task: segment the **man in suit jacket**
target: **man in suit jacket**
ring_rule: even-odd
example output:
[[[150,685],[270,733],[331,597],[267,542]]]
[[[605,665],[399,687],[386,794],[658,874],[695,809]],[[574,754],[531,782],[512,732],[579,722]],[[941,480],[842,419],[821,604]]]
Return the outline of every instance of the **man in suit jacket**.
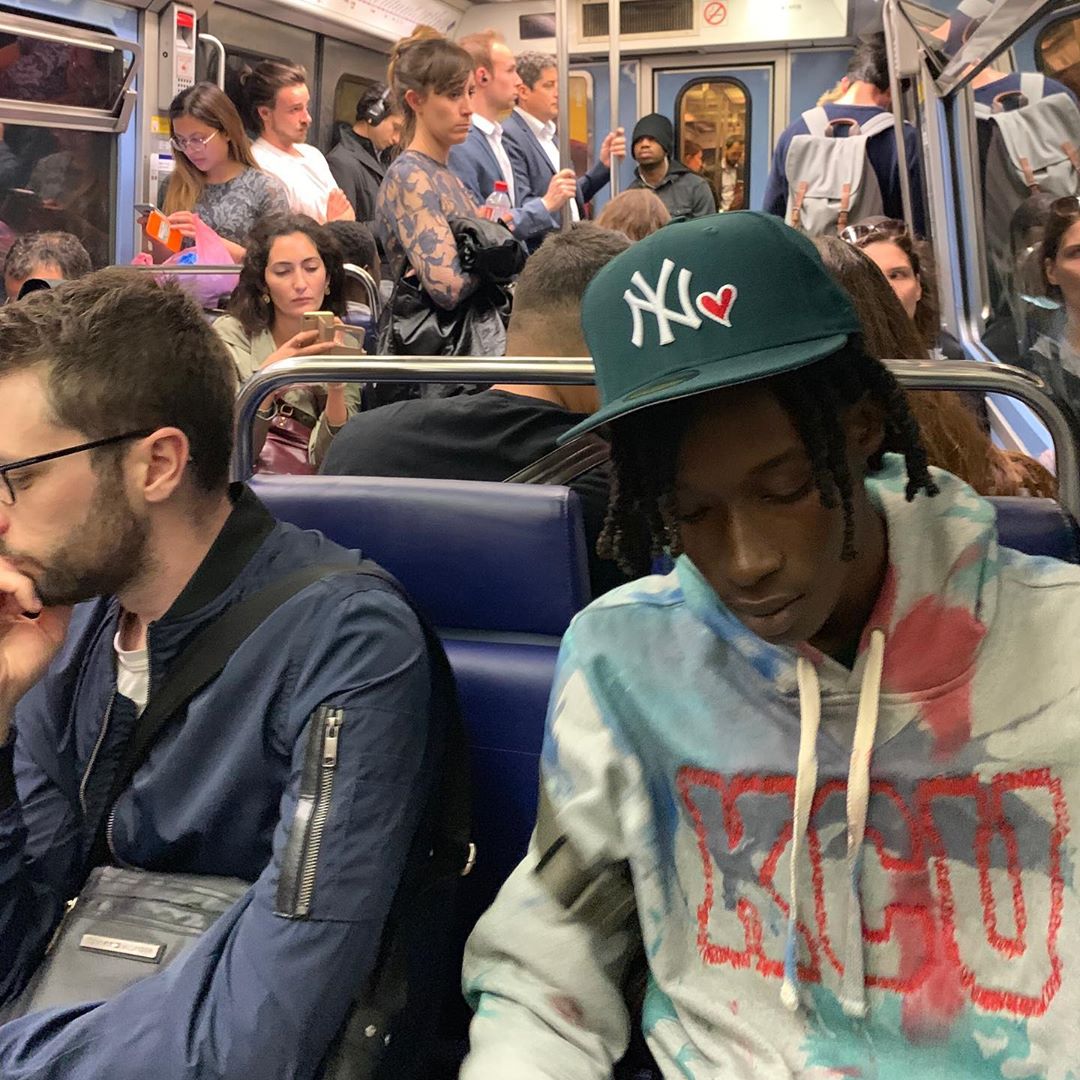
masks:
[[[514,166],[507,151],[498,117],[512,108],[516,99],[518,84],[515,59],[509,48],[490,30],[465,36],[457,42],[473,56],[477,88],[470,131],[464,142],[451,147],[448,165],[481,205],[492,192],[496,181],[506,181],[510,197],[512,226],[517,237],[527,243],[540,239],[559,224],[558,211],[577,194],[573,170],[560,170],[553,175],[542,196],[537,197],[529,187],[527,176]]]
[[[555,57],[549,54],[527,52],[517,57],[518,91],[518,104],[504,123],[504,139],[514,168],[526,177],[530,194],[545,190],[560,167],[559,149],[555,137],[555,122],[558,116],[558,74]],[[612,155],[625,155],[625,139],[621,128],[607,135],[602,144],[599,161],[583,176],[577,180],[577,195],[571,211],[575,221],[584,216],[585,206],[610,180],[610,166]]]

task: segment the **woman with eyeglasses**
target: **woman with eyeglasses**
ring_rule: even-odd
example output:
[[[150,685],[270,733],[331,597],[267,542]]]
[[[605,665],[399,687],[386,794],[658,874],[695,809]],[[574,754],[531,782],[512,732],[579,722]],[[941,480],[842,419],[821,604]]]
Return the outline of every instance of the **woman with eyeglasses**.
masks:
[[[225,93],[212,83],[201,82],[180,93],[171,103],[169,113],[176,164],[163,199],[163,212],[188,241],[194,241],[194,213],[220,237],[236,262],[242,261],[248,236],[259,220],[289,213],[288,198],[281,181],[258,168],[237,109]],[[172,253],[156,244],[162,257]]]

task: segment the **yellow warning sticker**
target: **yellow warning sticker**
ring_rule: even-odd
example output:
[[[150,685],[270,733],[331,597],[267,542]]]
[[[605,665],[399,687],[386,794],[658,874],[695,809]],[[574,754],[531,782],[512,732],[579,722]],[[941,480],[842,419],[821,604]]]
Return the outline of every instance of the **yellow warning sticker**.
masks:
[[[167,115],[152,115],[151,120],[151,132],[154,134],[168,137],[170,134],[170,123]]]

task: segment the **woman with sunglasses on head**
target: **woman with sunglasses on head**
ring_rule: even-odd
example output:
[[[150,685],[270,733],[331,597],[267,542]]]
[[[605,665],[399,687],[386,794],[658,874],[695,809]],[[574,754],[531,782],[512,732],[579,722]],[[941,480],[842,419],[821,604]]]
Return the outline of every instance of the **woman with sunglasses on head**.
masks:
[[[163,199],[163,210],[171,225],[181,231],[187,243],[195,241],[193,215],[197,214],[203,222],[219,235],[236,262],[243,260],[248,235],[261,219],[289,213],[288,197],[280,181],[257,167],[242,121],[232,101],[215,85],[203,81],[182,92],[171,103],[169,113],[176,164]],[[155,243],[155,250],[164,257],[172,253]]]

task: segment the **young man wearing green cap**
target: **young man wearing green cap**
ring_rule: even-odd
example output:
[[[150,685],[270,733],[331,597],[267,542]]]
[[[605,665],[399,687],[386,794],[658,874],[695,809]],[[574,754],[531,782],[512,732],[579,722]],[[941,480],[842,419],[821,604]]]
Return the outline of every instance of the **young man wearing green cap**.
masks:
[[[597,1080],[609,1077],[629,1038],[628,973],[648,970],[640,1025],[665,1078],[1075,1078],[1080,979],[1080,911],[1074,869],[1080,856],[1069,822],[1080,806],[1080,681],[1073,642],[1080,638],[1080,569],[998,548],[993,507],[952,476],[929,469],[903,394],[885,367],[863,353],[856,316],[806,238],[764,214],[737,213],[667,227],[612,261],[585,292],[582,317],[604,405],[582,428],[610,423],[616,480],[602,544],[629,567],[666,548],[677,559],[673,573],[622,586],[578,615],[565,638],[544,741],[540,818],[530,851],[472,934],[463,984],[476,1012],[463,1080]],[[651,551],[638,539],[642,522],[652,537]]]

